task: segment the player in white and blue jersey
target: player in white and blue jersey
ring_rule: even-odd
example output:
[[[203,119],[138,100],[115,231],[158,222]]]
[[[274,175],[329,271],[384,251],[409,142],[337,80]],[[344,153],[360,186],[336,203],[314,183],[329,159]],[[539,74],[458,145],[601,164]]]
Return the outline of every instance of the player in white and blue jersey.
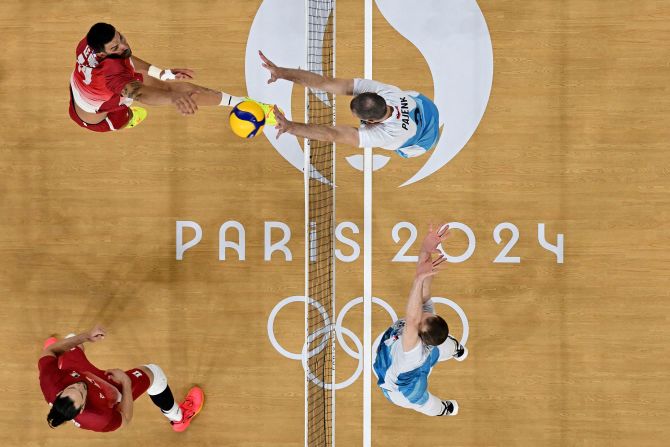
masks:
[[[278,137],[285,132],[301,137],[322,141],[331,141],[358,147],[375,147],[393,151],[403,158],[420,156],[433,148],[439,139],[439,114],[434,102],[416,91],[404,91],[394,86],[367,79],[342,79],[326,77],[304,70],[278,67],[259,52],[262,62],[262,66],[270,72],[269,82],[283,79],[298,83],[315,90],[344,95],[355,96],[349,105],[354,116],[361,121],[360,127],[297,123],[286,119],[279,109],[274,109],[277,120]]]
[[[437,246],[448,236],[448,226],[437,233],[431,226],[428,236],[423,241],[415,276],[408,302],[405,318],[397,321],[384,333],[378,347],[373,367],[378,379],[377,383],[388,400],[399,406],[417,411],[430,416],[455,416],[458,412],[458,403],[454,400],[442,400],[428,392],[428,376],[436,363],[451,358],[461,361],[467,357],[468,350],[450,335],[447,323],[439,316],[435,314],[430,295],[432,277],[439,272],[438,267],[444,260],[443,254],[432,260],[432,253],[438,253]]]

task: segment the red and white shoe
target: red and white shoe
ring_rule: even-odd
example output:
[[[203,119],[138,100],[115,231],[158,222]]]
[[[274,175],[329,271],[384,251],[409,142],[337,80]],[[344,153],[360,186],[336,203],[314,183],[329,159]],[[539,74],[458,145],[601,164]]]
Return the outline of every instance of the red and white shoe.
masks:
[[[190,424],[192,419],[201,411],[204,403],[204,393],[200,387],[194,386],[188,393],[184,401],[179,406],[182,411],[182,417],[181,421],[171,423],[173,430],[177,432],[182,432],[186,430]]]

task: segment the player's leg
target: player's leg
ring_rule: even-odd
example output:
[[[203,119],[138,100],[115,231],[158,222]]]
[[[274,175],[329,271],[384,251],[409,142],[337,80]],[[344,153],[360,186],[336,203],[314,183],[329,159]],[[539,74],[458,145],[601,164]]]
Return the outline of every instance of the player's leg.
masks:
[[[384,393],[388,400],[398,406],[416,411],[429,416],[455,416],[458,412],[458,403],[454,400],[441,400],[427,392],[419,399],[412,403],[404,394],[399,391],[390,391],[384,390]]]
[[[204,401],[204,395],[202,391],[199,387],[194,387],[190,390],[185,399],[181,404],[177,404],[168,383],[166,375],[158,365],[152,364],[148,364],[136,369],[144,372],[150,380],[146,391],[149,395],[152,401],[170,421],[175,431],[183,431],[189,426],[191,421],[199,412],[202,408]],[[135,398],[135,391],[133,387],[133,394]]]
[[[460,343],[457,339],[450,335],[448,335],[447,339],[440,345],[438,346],[439,354],[438,362],[439,361],[449,360],[447,359],[453,358],[458,361],[464,361],[468,354],[468,351],[466,347],[460,344]]]

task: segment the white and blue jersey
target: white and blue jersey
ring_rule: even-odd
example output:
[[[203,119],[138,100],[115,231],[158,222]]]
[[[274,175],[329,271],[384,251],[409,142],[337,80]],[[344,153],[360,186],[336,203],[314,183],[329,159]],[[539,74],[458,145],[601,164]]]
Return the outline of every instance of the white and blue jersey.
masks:
[[[377,383],[385,395],[391,402],[409,407],[417,408],[426,405],[431,395],[427,390],[428,384],[428,377],[434,365],[439,361],[443,361],[454,356],[458,347],[454,338],[448,338],[439,346],[427,346],[420,340],[414,348],[409,351],[405,352],[402,343],[402,338],[405,325],[405,321],[401,319],[395,322],[383,335],[376,353],[373,369],[378,379]],[[432,300],[427,300],[423,306],[423,312],[435,313]]]
[[[439,115],[436,105],[429,99],[416,91],[403,91],[394,86],[367,79],[354,79],[354,95],[369,92],[379,94],[394,110],[390,117],[383,122],[370,124],[362,123],[359,129],[359,147],[377,147],[394,151],[404,158],[416,157],[423,154],[434,147],[439,137]]]

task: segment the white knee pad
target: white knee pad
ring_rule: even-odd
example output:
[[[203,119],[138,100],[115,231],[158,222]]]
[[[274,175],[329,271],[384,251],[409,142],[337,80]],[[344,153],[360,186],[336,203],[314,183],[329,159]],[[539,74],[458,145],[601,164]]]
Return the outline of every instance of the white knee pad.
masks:
[[[167,378],[165,374],[161,368],[157,365],[153,364],[146,364],[145,367],[150,370],[153,374],[153,382],[147,391],[148,395],[157,395],[161,393],[166,389],[168,385]]]

